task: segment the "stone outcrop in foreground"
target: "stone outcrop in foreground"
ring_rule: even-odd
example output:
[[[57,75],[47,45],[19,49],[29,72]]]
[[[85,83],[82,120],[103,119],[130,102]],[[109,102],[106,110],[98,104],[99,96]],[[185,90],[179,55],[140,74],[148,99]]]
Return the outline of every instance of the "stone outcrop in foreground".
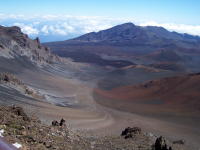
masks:
[[[131,128],[127,128],[122,132],[123,136],[109,136],[105,137],[91,136],[88,133],[87,135],[79,132],[73,131],[66,125],[65,119],[61,119],[60,122],[56,121],[52,121],[52,125],[46,125],[42,124],[40,120],[33,116],[28,116],[25,112],[21,107],[13,106],[0,106],[0,131],[4,131],[0,135],[9,143],[14,145],[20,147],[21,150],[43,150],[47,149],[67,150],[122,150],[120,149],[129,150],[165,150],[165,149],[156,149],[161,143],[161,145],[165,144],[165,140],[162,138],[157,139],[155,144],[155,139],[145,133],[143,133],[141,129],[137,127]],[[132,134],[132,138],[126,138],[125,140],[124,135],[129,135]],[[174,150],[185,149],[178,147],[180,148],[171,148]],[[166,149],[167,150],[172,150],[170,149]]]

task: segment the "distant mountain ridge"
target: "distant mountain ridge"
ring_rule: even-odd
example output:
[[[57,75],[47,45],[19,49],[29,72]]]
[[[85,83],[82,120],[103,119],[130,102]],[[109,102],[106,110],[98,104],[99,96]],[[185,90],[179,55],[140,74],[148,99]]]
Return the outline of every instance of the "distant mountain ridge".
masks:
[[[200,37],[187,34],[180,34],[176,32],[170,32],[164,28],[163,27],[149,26],[143,27],[134,25],[133,23],[126,23],[124,24],[115,26],[115,27],[97,32],[92,32],[71,40],[77,41],[88,42],[103,42],[107,41],[112,42],[124,42],[129,41],[134,42],[138,42],[138,40],[142,40],[146,42],[150,42],[151,41],[159,38],[175,40],[181,40],[185,41],[198,42],[200,41]]]
[[[56,47],[58,43],[61,47],[64,46],[77,45],[81,46],[90,45],[99,45],[120,46],[129,46],[133,47],[144,46],[148,46],[152,48],[171,48],[182,47],[187,49],[189,48],[200,49],[200,37],[198,36],[194,36],[187,34],[182,34],[175,32],[171,32],[162,27],[150,26],[137,26],[132,23],[127,23],[119,25],[118,25],[108,29],[97,32],[93,32],[85,34],[79,37],[69,40],[57,42],[50,42],[45,44],[53,48],[53,51],[56,51]]]
[[[45,43],[45,45],[51,48],[54,53],[62,57],[68,57],[73,59],[77,62],[77,57],[81,56],[83,52],[86,59],[78,59],[79,62],[85,62],[92,63],[94,62],[88,61],[88,57],[92,55],[97,55],[100,57],[105,58],[109,60],[122,60],[131,62],[135,64],[137,60],[140,64],[153,64],[163,62],[168,62],[179,63],[185,67],[189,67],[189,70],[194,68],[199,71],[199,70],[196,64],[200,63],[200,37],[187,34],[182,34],[175,32],[171,32],[162,27],[150,26],[142,27],[144,26],[137,26],[132,23],[127,23],[118,25],[108,29],[97,32],[92,32],[73,39],[64,41],[56,42]]]

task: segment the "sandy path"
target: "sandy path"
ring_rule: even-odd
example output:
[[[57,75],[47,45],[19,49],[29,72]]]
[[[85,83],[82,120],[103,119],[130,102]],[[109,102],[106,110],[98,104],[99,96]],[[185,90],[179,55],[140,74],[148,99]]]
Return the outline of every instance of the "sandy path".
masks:
[[[47,103],[43,102],[37,102],[37,106],[40,108],[37,111],[37,113],[42,120],[48,123],[49,123],[54,119],[56,119],[65,118],[73,128],[79,129],[83,129],[87,130],[103,128],[112,125],[114,122],[112,116],[102,109],[101,111],[96,105],[95,101],[93,100],[92,93],[92,88],[89,87],[83,84],[76,80],[71,79],[67,79],[59,76],[51,76],[47,74],[37,74],[37,76],[36,77],[34,72],[26,71],[28,72],[24,72],[22,76],[20,76],[25,82],[33,87],[39,88],[43,93],[53,95],[63,99],[63,100],[67,97],[74,96],[78,104],[78,107],[76,107],[76,104],[70,108],[68,107],[59,107],[52,104]]]

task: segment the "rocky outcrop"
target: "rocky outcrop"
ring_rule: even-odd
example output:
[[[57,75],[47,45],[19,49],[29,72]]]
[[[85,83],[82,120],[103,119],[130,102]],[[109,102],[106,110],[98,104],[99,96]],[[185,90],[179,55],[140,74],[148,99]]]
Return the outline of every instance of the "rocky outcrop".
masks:
[[[0,76],[0,82],[8,82],[19,85],[22,85],[23,83],[13,75],[9,73],[1,73]]]
[[[3,129],[4,131],[3,135],[2,135],[5,140],[6,141],[11,144],[16,142],[23,146],[20,148],[24,150],[31,149],[35,150],[42,149],[42,150],[49,149],[72,149],[70,144],[69,131],[67,127],[63,128],[55,127],[53,127],[41,124],[41,122],[35,117],[27,116],[23,109],[21,107],[13,106],[0,106],[0,129]],[[76,139],[74,136],[74,140],[76,141]]]
[[[57,56],[51,53],[49,49],[41,44],[39,38],[37,38],[34,40],[30,39],[27,34],[22,33],[20,28],[15,26],[11,27],[6,27],[0,26],[0,56],[2,56],[8,58],[13,58],[21,56],[25,56],[27,57],[33,62],[37,64],[53,63],[61,61],[61,59]]]
[[[123,136],[125,139],[132,138],[136,135],[139,134],[141,134],[141,128],[137,127],[132,127],[134,128],[128,127],[126,128],[124,128],[126,129],[122,131],[121,136]]]
[[[22,117],[24,121],[30,121],[30,118],[29,118],[21,107],[18,107],[14,105],[10,107],[9,106],[9,111],[14,114],[18,116],[21,116]]]
[[[153,150],[172,150],[172,147],[167,145],[166,141],[161,135],[160,137],[156,139],[155,146],[154,144]]]
[[[178,141],[173,141],[173,144],[181,144],[181,145],[185,144],[185,141],[183,140],[176,140]]]
[[[65,126],[65,120],[62,118],[59,123],[57,120],[53,120],[52,122],[52,126],[62,126],[60,127]]]

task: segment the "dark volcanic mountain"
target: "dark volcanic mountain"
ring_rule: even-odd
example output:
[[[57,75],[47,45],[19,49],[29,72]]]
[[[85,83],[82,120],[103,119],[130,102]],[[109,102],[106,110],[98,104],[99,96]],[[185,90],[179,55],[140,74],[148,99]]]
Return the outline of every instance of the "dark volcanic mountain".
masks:
[[[185,67],[194,70],[198,68],[195,65],[191,67],[191,60],[192,64],[196,64],[200,62],[199,58],[200,54],[200,37],[186,34],[180,34],[176,32],[171,32],[167,30],[162,27],[148,26],[145,27],[137,26],[131,23],[124,23],[126,24],[119,25],[109,29],[97,32],[92,32],[70,40],[58,42],[44,43],[51,48],[53,52],[61,56],[65,57],[69,57],[75,60],[75,61],[92,63],[101,64],[102,59],[105,60],[122,60],[134,63],[145,64],[153,64],[163,62],[168,62],[179,63]],[[96,61],[90,60],[91,56],[97,57],[99,58],[94,60]],[[108,62],[104,62],[105,65]]]
[[[131,45],[135,46],[136,45],[151,45],[157,47],[159,46],[157,45],[164,46],[168,46],[166,45],[167,43],[165,42],[173,43],[175,44],[173,40],[177,40],[181,42],[186,42],[191,43],[200,42],[200,37],[196,36],[191,36],[187,34],[179,34],[175,32],[170,32],[163,28],[164,27],[159,27],[151,26],[143,27],[137,26],[131,23],[128,23],[120,25],[114,27],[110,29],[104,30],[96,33],[96,32],[89,33],[79,37],[72,40],[70,41],[81,42],[91,42],[101,44],[110,44],[123,46]]]

